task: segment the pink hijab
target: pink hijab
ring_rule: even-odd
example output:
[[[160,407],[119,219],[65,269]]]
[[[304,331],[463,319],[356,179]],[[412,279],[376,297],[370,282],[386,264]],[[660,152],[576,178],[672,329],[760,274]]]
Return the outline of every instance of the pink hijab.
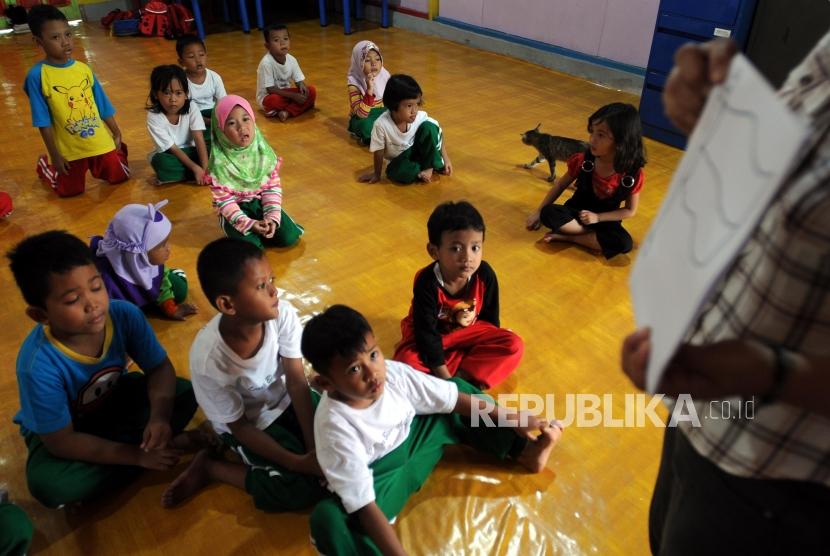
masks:
[[[216,104],[215,109],[220,128],[224,129],[224,126],[230,113],[236,105],[241,106],[249,115],[255,123],[255,113],[248,101],[242,97],[237,95],[226,95]]]
[[[367,87],[363,65],[368,54],[372,49],[378,54],[383,62],[383,57],[378,46],[374,43],[367,40],[357,42],[352,51],[351,63],[347,77],[347,82],[358,87],[361,92],[365,94]],[[380,71],[374,78],[375,98],[382,98],[386,84],[390,76],[389,71],[383,66]]]

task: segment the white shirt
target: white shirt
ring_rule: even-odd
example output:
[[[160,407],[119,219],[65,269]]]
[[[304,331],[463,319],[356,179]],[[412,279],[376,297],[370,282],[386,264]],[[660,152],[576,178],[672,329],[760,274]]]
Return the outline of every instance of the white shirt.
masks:
[[[387,110],[378,118],[373,125],[369,150],[373,152],[385,149],[384,158],[390,160],[395,158],[414,144],[416,131],[426,120],[438,125],[437,121],[429,117],[425,111],[419,111],[414,122],[409,125],[406,132],[401,132],[392,118],[391,111]]]
[[[227,95],[222,78],[215,72],[207,68],[205,81],[201,84],[197,84],[188,79],[189,96],[192,100],[191,106],[195,105],[199,111],[206,110],[214,108],[216,102]]]
[[[286,54],[286,60],[284,64],[280,64],[276,60],[270,53],[266,53],[260,61],[257,71],[257,102],[261,107],[265,97],[268,95],[267,88],[275,86],[281,89],[290,88],[292,85],[292,81],[296,83],[304,81],[305,77],[300,68],[296,58],[290,54]]]
[[[265,334],[259,351],[250,359],[242,359],[223,340],[218,328],[221,314],[217,314],[197,335],[191,347],[189,359],[191,379],[197,401],[217,433],[231,432],[227,424],[239,420],[243,415],[260,430],[267,428],[291,403],[287,388],[282,358],[302,358],[300,344],[302,329],[295,309],[289,302],[280,300],[278,306],[279,314],[277,318],[265,323]]]
[[[412,421],[416,414],[451,413],[457,403],[458,390],[455,384],[415,370],[404,363],[386,360],[387,371],[385,388],[379,399],[366,409],[355,409],[342,402],[333,399],[324,393],[315,413],[314,430],[317,458],[331,489],[340,497],[347,512],[353,513],[375,500],[372,472],[369,465],[399,447],[408,437]]]
[[[164,113],[148,112],[147,117],[147,127],[156,149],[150,155],[166,151],[175,145],[180,148],[194,146],[194,140],[191,131],[205,131],[205,123],[198,109],[192,106],[187,114],[180,114],[178,124],[171,124]]]

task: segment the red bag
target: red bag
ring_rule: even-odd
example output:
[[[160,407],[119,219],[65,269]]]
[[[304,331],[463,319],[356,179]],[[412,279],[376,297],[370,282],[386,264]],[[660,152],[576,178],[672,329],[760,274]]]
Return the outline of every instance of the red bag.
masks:
[[[188,8],[181,4],[176,3],[172,3],[167,6],[168,10],[167,14],[169,22],[168,28],[165,37],[169,39],[177,39],[185,35],[195,35],[194,17]]]
[[[152,0],[145,6],[139,27],[140,33],[147,36],[165,36],[169,28],[168,9],[168,5],[163,2],[156,0]]]

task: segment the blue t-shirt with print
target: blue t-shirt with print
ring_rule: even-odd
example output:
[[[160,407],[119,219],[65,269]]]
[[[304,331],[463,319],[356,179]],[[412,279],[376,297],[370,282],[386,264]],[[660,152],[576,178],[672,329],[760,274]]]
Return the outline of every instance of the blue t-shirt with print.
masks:
[[[126,358],[128,354],[143,371],[151,370],[161,364],[167,356],[142,312],[133,304],[113,299],[110,303],[104,346],[101,356],[96,358],[75,353],[52,337],[45,326],[38,324],[25,339],[18,354],[16,368],[21,408],[13,420],[21,426],[22,432],[29,431],[39,434],[55,432],[67,426],[74,417],[96,408],[109,396],[126,370]]]

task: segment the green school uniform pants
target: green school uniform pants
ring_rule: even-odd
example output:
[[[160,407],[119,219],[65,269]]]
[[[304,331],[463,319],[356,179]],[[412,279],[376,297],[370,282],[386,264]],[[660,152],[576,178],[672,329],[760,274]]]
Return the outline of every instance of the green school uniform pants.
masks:
[[[356,136],[364,145],[368,145],[371,139],[371,135],[374,121],[386,111],[386,107],[376,107],[371,109],[368,115],[364,119],[356,115],[352,115],[349,121],[348,127],[348,131]]]
[[[14,504],[10,503],[0,503],[0,556],[22,556],[26,553],[31,543],[33,531],[33,525],[24,511]]]
[[[151,165],[157,176],[160,183],[170,183],[187,181],[191,181],[195,179],[193,172],[188,168],[174,155],[166,151],[154,155],[151,160]],[[196,146],[180,148],[188,157],[192,161],[197,165],[201,165]],[[208,155],[211,147],[209,136],[205,135],[205,141]]]
[[[444,162],[441,152],[443,138],[441,128],[430,121],[425,121],[417,128],[413,145],[388,163],[386,174],[388,178],[402,184],[411,184],[417,180],[417,176],[423,169],[432,168],[437,171],[444,168]]]
[[[239,454],[248,469],[245,481],[245,489],[252,497],[257,508],[261,510],[271,512],[294,511],[309,508],[328,495],[327,489],[321,485],[321,478],[291,471],[245,448],[232,434],[224,433],[221,438],[229,447]],[[263,431],[285,449],[296,454],[303,454],[307,451],[304,443],[302,431],[293,406],[289,406],[275,421]],[[319,401],[319,396],[312,391],[312,402],[315,409]]]
[[[266,246],[281,247],[290,247],[297,243],[304,232],[303,226],[296,224],[293,220],[283,209],[280,224],[273,237],[267,238],[253,231],[246,234],[241,233],[229,222],[225,218],[220,216],[220,225],[224,234],[228,237],[250,242],[263,250]],[[263,220],[262,204],[258,198],[247,202],[239,203],[239,207],[245,215],[254,220]]]
[[[28,432],[23,435],[28,448],[28,455],[26,471],[29,489],[33,497],[46,506],[52,508],[93,498],[125,485],[135,479],[141,472],[142,468],[136,466],[99,464],[60,458],[52,455],[37,434]],[[130,372],[120,377],[116,390],[111,394],[102,407],[73,421],[75,430],[119,442],[138,445],[142,442],[144,429],[149,419],[150,411],[146,375],[138,372]],[[197,405],[190,380],[177,378],[173,412],[170,424],[174,435],[182,431],[196,412]]]
[[[409,435],[403,444],[371,465],[374,479],[375,501],[387,518],[391,519],[398,515],[411,495],[420,489],[442,456],[444,446],[463,443],[502,459],[519,454],[526,444],[526,440],[518,436],[512,429],[480,426],[476,428],[469,427],[469,418],[454,414],[417,415],[412,422]],[[346,513],[338,497],[323,499],[315,508],[310,517],[311,535],[318,551],[327,556],[346,555],[353,556],[380,555],[378,548],[362,528],[356,515]],[[454,376],[451,380],[458,385],[459,392],[482,395],[481,390]]]

